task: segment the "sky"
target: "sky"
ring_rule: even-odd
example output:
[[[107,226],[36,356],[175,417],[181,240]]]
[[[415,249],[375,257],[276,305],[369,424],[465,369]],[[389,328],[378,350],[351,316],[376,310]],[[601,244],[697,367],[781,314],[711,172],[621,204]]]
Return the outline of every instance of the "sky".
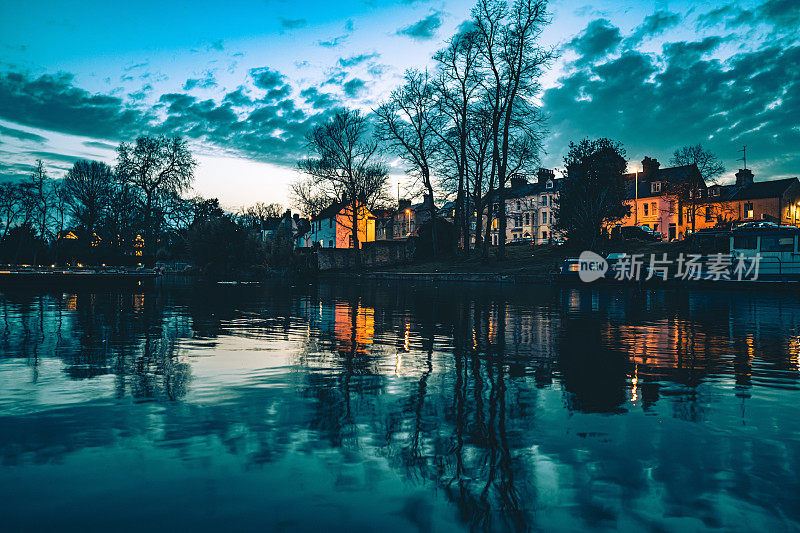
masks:
[[[261,201],[289,205],[288,185],[297,178],[296,161],[304,155],[304,136],[310,127],[343,105],[369,112],[398,85],[406,68],[433,68],[432,56],[470,15],[474,1],[389,0],[186,2],[140,1],[134,7],[121,2],[7,1],[0,3],[0,179],[15,179],[29,173],[36,159],[43,158],[52,176],[60,178],[77,159],[97,159],[113,164],[116,146],[141,134],[181,135],[189,140],[198,163],[193,193],[218,198],[229,210]],[[552,21],[542,36],[543,44],[557,50],[558,58],[544,77],[540,104],[548,119],[542,166],[560,168],[569,141],[607,136],[622,143],[633,168],[647,155],[667,166],[671,153],[681,145],[701,143],[719,156],[727,168],[723,181],[733,179],[742,146],[747,145],[747,162],[759,181],[800,175],[800,11],[795,0],[770,0],[703,2],[652,0],[591,2],[556,0],[549,4]],[[396,161],[392,161],[392,186],[404,176]]]

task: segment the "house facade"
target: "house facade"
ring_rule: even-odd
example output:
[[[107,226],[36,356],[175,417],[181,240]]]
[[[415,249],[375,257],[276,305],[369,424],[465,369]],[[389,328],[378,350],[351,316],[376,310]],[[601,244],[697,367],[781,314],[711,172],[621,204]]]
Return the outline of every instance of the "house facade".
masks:
[[[352,227],[352,207],[349,201],[339,201],[324,209],[317,215],[311,218],[309,230],[304,234],[304,242],[306,247],[341,248],[353,248]],[[375,241],[375,216],[364,205],[359,205],[357,232],[359,243],[371,242]]]
[[[518,239],[531,239],[534,244],[544,244],[552,242],[558,236],[555,230],[558,200],[563,178],[556,178],[554,171],[549,169],[538,169],[535,183],[529,183],[526,177],[518,176],[511,179],[511,187],[506,189],[505,193],[506,215],[506,242]],[[492,245],[497,245],[499,241],[499,221],[495,215],[491,222],[490,236]]]
[[[391,239],[402,239],[407,238],[415,234],[418,228],[430,220],[432,212],[436,211],[432,196],[425,194],[421,203],[412,204],[410,200],[402,199],[398,200],[398,209],[394,211],[388,224],[391,228]]]
[[[692,205],[691,195],[703,196],[706,186],[699,171],[695,165],[661,168],[659,162],[653,158],[645,157],[642,161],[642,172],[624,174],[626,190],[626,204],[631,207],[629,215],[616,223],[623,226],[646,226],[664,235],[667,240],[683,239],[686,231],[685,209],[687,205]]]
[[[694,231],[751,221],[768,221],[784,225],[798,225],[800,221],[800,182],[795,178],[755,182],[753,174],[749,169],[740,169],[736,174],[736,183],[727,185],[713,184],[707,186],[695,164],[661,169],[657,160],[647,157],[642,162],[642,172],[625,174],[627,203],[631,208],[630,214],[616,223],[625,226],[635,225],[646,226],[664,235],[667,240],[681,240]]]

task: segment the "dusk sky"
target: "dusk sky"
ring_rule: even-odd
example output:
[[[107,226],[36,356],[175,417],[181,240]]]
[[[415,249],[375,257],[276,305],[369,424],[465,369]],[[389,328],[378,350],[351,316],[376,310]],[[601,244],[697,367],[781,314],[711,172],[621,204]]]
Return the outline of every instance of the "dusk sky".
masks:
[[[103,1],[5,1],[0,7],[0,174],[5,179],[29,173],[33,160],[43,158],[57,178],[79,157],[114,162],[114,146],[144,133],[181,134],[189,139],[199,163],[194,192],[219,198],[228,209],[261,201],[287,203],[287,184],[296,178],[295,161],[303,155],[303,138],[309,127],[340,105],[370,110],[397,85],[404,69],[432,67],[431,56],[468,16],[474,2],[376,1],[295,2],[283,1],[173,3],[144,0],[133,5]],[[622,142],[632,163],[649,154],[666,164],[675,147],[701,142],[717,154],[729,169],[723,179],[732,179],[742,145],[747,145],[748,164],[759,180],[796,176],[800,167],[800,11],[795,0],[771,0],[748,2],[629,1],[551,2],[552,23],[543,34],[546,43],[558,49],[560,57],[544,80],[542,107],[549,117],[544,167],[560,167],[567,142],[584,137],[607,136]]]

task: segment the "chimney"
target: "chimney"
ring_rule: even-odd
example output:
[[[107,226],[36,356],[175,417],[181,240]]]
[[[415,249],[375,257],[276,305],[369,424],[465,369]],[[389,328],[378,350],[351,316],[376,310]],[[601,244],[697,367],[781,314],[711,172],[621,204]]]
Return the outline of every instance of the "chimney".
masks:
[[[642,172],[646,178],[652,178],[657,174],[660,164],[655,158],[645,157],[642,161]]]
[[[511,178],[511,189],[517,189],[524,186],[528,184],[527,178],[521,175],[516,175]]]
[[[737,173],[735,174],[736,178],[736,186],[745,186],[752,185],[754,180],[754,176],[751,170],[747,169],[739,169]]]
[[[299,219],[299,213],[294,213],[293,215],[293,219],[297,222]]]
[[[537,172],[537,183],[546,183],[548,179],[555,179],[555,174],[554,170],[550,169],[543,168],[539,168]]]
[[[410,208],[412,202],[408,199],[399,199],[398,202],[398,210],[402,210],[401,211],[405,209]]]

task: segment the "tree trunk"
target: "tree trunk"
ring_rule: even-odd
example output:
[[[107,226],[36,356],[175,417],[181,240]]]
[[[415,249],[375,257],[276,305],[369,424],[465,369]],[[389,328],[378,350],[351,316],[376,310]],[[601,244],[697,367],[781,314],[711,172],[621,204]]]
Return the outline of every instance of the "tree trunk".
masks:
[[[427,186],[428,193],[430,200],[429,208],[431,229],[432,249],[433,258],[436,259],[438,255],[438,244],[436,224],[436,214],[435,205],[433,201],[433,191],[429,177],[426,181],[428,185]]]
[[[351,232],[355,263],[355,269],[360,272],[362,268],[360,249],[360,244],[358,236],[358,223],[359,217],[358,202],[354,201],[351,205],[352,212],[351,221]]]

